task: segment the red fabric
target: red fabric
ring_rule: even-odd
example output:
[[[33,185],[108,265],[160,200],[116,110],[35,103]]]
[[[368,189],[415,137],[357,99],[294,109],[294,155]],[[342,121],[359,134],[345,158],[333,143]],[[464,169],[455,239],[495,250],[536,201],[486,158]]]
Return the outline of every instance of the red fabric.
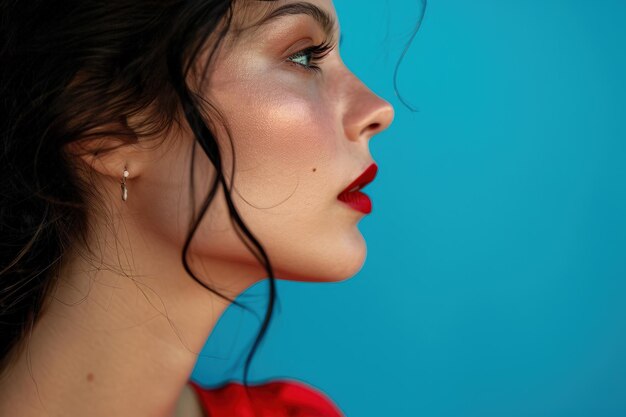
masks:
[[[248,385],[248,396],[242,383],[234,382],[229,382],[217,388],[204,388],[190,380],[190,384],[198,394],[205,411],[208,417],[346,417],[329,397],[320,391],[302,382],[290,380],[276,380],[260,384]]]

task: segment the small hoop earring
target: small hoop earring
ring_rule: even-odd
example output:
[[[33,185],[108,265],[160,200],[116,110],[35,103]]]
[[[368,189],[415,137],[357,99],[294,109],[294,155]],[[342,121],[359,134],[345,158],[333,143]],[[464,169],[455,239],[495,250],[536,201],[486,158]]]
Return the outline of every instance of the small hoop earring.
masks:
[[[122,196],[122,200],[125,201],[127,200],[128,194],[128,190],[126,186],[126,179],[129,175],[129,173],[125,167],[122,178],[121,184]]]

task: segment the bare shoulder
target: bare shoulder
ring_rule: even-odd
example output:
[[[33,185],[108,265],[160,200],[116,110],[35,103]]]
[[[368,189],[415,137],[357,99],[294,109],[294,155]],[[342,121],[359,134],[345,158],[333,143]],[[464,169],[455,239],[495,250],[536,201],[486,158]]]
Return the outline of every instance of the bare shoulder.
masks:
[[[178,402],[173,417],[207,417],[204,413],[203,408],[199,399],[194,389],[188,384],[186,384],[182,391]]]

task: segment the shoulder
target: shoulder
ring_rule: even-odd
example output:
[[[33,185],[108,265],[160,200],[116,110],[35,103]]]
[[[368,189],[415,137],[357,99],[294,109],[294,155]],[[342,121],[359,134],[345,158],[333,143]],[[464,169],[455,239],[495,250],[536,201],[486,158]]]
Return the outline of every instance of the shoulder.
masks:
[[[231,381],[212,388],[204,387],[193,381],[189,381],[189,385],[196,391],[209,416],[214,417],[259,415],[265,417],[345,417],[335,403],[322,391],[304,382],[294,380],[280,379],[254,384],[249,384],[247,388],[240,382]]]
[[[206,417],[202,403],[194,388],[190,384],[186,384],[183,389],[177,404],[174,416],[197,417]]]

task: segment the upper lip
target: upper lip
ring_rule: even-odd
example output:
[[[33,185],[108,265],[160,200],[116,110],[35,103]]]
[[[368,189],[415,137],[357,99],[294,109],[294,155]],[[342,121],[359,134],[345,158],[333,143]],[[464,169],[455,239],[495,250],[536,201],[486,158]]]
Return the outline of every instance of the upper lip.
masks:
[[[355,187],[359,186],[359,190],[363,188],[368,184],[373,181],[377,173],[378,169],[376,163],[372,162],[365,170],[361,175],[360,175],[345,188],[340,194],[348,192]]]

